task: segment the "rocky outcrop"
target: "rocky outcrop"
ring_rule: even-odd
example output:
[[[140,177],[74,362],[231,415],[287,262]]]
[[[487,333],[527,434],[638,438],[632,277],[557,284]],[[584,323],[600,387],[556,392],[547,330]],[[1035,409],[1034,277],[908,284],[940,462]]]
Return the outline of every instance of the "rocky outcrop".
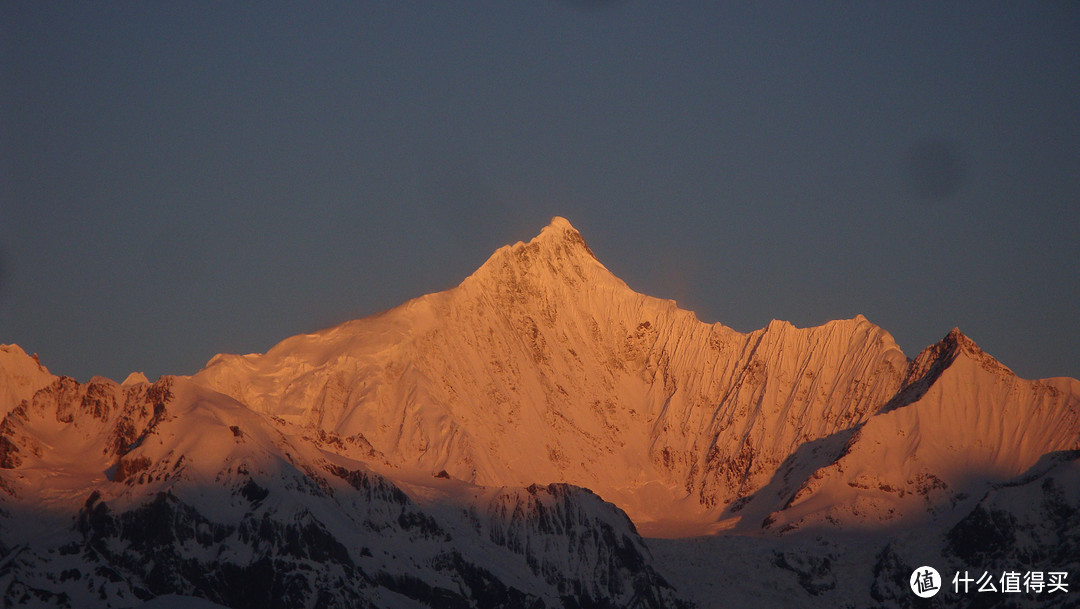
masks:
[[[84,385],[60,378],[10,413],[5,420],[9,467],[0,474],[4,495],[0,500],[0,594],[5,606],[74,607],[135,607],[156,596],[177,595],[205,599],[229,608],[378,607],[631,607],[655,609],[686,606],[653,568],[647,549],[626,515],[586,490],[565,485],[489,490],[445,478],[431,478],[431,488],[407,485],[422,503],[368,464],[331,451],[374,456],[360,439],[342,440],[262,416],[184,379],[166,378],[157,383],[122,386],[100,378]]]

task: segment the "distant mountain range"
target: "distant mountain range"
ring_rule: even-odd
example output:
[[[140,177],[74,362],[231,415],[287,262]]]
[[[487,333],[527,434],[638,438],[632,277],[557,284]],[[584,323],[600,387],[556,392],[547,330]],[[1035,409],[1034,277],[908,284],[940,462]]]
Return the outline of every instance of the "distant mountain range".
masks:
[[[635,293],[601,264],[568,221],[556,217],[534,240],[501,248],[458,287],[319,332],[287,338],[264,354],[218,355],[192,377],[73,380],[55,376],[16,346],[0,347],[0,590],[5,606],[94,607],[184,606],[193,596],[226,607],[522,607],[926,606],[907,586],[914,568],[934,564],[948,581],[958,572],[1080,572],[1080,380],[1021,380],[956,329],[911,360],[886,332],[861,316],[802,330],[780,320],[749,334],[701,321],[672,302]],[[1080,592],[963,593],[945,580],[938,606],[1079,606]]]

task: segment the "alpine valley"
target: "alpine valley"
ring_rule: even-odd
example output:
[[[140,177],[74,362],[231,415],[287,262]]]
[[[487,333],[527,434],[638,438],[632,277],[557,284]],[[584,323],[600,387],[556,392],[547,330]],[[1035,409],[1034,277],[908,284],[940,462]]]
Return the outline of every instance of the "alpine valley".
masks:
[[[672,302],[636,293],[602,266],[570,223],[557,217],[532,241],[503,247],[457,287],[319,332],[287,338],[264,354],[217,355],[197,374],[148,380],[136,372],[120,383],[97,376],[84,384],[54,374],[16,345],[0,346],[0,596],[4,607],[454,608],[923,607],[1080,607],[1080,380],[1021,380],[957,329],[910,360],[887,332],[861,316],[804,329],[779,320],[748,334],[701,321]],[[1067,589],[1005,592],[1007,573],[1067,572]],[[923,564],[942,573],[941,592],[928,601],[913,595],[908,578]],[[953,589],[953,574],[991,575],[995,593]]]

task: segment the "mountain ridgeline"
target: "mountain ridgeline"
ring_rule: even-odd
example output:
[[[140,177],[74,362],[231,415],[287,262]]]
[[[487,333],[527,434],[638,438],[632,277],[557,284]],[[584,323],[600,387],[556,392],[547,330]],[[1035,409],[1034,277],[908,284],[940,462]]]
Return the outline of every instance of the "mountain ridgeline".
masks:
[[[457,288],[413,300],[390,311],[313,334],[289,338],[262,355],[217,356],[192,380],[228,395],[258,411],[343,437],[361,436],[389,463],[439,473],[480,485],[564,482],[589,488],[623,508],[644,531],[703,532],[720,526],[759,527],[737,508],[750,502],[779,511],[791,497],[763,497],[762,492],[797,492],[795,478],[778,490],[775,479],[782,466],[815,471],[856,450],[869,433],[894,444],[921,423],[920,438],[939,429],[951,437],[938,448],[907,444],[901,452],[882,449],[916,469],[903,475],[956,477],[944,445],[965,455],[965,468],[998,476],[1019,475],[1048,452],[1080,448],[1080,384],[1070,378],[1031,382],[1019,379],[956,330],[910,362],[887,332],[860,316],[803,330],[778,320],[746,335],[719,324],[705,324],[673,302],[635,293],[602,266],[570,223],[558,217],[532,241],[502,248]],[[992,442],[994,450],[976,450]]]
[[[1080,383],[1074,379],[1021,380],[957,329],[910,360],[887,333],[861,316],[804,329],[779,320],[748,334],[701,321],[674,303],[635,293],[603,266],[569,222],[557,217],[534,240],[501,248],[456,288],[412,300],[384,313],[285,340],[264,354],[218,355],[192,377],[163,377],[153,384],[135,373],[121,384],[100,377],[83,384],[53,374],[16,346],[0,346],[0,589],[6,606],[131,607],[164,595],[187,595],[229,607],[636,607],[726,606],[707,592],[716,575],[696,576],[700,565],[748,577],[732,579],[751,603],[792,582],[797,605],[910,606],[904,587],[912,564],[928,556],[956,566],[978,561],[1031,563],[1054,547],[1063,568],[1079,557]],[[843,556],[851,557],[854,586],[837,586]],[[821,541],[834,533],[860,536],[852,548]],[[732,559],[725,539],[759,544]],[[642,535],[659,538],[655,556]],[[994,544],[988,530],[1014,540]]]

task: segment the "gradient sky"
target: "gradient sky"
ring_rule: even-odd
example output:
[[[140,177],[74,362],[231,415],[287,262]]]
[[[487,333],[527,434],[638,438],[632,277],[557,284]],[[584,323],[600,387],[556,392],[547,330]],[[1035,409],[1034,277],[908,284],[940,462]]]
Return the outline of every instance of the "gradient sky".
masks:
[[[756,3],[533,0],[524,2],[102,3],[7,2],[0,6],[0,340],[38,353],[52,372],[80,378],[195,373],[215,352],[262,352],[283,338],[382,310],[410,298],[456,285],[501,245],[531,238],[556,214],[577,226],[603,263],[637,291],[676,300],[702,318],[749,332],[778,317],[802,327],[861,313],[891,332],[910,358],[957,326],[1023,377],[1080,376],[1080,6],[1078,2]]]

